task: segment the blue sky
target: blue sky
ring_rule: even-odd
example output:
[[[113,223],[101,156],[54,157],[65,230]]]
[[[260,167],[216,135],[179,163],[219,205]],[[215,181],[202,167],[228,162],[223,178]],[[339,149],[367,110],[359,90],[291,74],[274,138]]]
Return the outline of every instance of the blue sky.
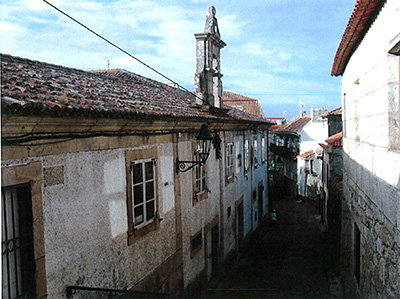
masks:
[[[221,37],[228,44],[221,52],[221,66],[224,90],[228,90],[258,99],[266,116],[292,118],[299,113],[300,101],[304,102],[307,113],[313,107],[325,106],[330,110],[341,105],[340,88],[340,78],[329,76],[335,53],[356,0],[269,0],[239,1],[235,0],[209,1],[198,0],[186,1],[119,0],[103,1],[48,0],[48,1],[140,59],[190,90],[194,90],[193,83],[195,64],[195,44],[194,33],[202,32],[208,5],[215,5]],[[2,0],[0,6],[0,52],[80,69],[105,69],[109,60],[111,68],[122,68],[163,82],[167,81],[124,54],[115,49],[58,12],[40,0]]]

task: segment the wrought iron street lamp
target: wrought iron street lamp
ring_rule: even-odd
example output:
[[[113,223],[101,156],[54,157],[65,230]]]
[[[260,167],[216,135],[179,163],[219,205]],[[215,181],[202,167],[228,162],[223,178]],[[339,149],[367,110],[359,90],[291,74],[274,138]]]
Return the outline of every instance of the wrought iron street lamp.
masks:
[[[198,143],[198,147],[195,152],[195,161],[180,161],[177,156],[176,162],[176,166],[177,172],[186,172],[193,168],[197,165],[205,164],[208,158],[210,153],[212,140],[214,139],[209,130],[208,124],[203,124],[200,129],[199,133],[196,137]],[[188,167],[187,164],[192,164]]]

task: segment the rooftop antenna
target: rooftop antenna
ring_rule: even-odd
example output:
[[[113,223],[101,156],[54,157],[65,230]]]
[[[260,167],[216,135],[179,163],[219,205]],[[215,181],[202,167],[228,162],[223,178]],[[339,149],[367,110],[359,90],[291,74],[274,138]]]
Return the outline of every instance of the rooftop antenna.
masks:
[[[305,114],[305,112],[303,108],[304,108],[304,104],[302,100],[300,98],[300,117],[303,117]]]
[[[108,58],[107,63],[107,69],[111,68],[110,67],[110,60]]]

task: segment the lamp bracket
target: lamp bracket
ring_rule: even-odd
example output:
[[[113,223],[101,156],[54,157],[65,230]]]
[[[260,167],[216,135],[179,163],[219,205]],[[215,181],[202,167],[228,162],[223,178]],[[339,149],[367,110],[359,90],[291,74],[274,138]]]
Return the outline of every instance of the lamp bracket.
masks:
[[[194,168],[195,166],[205,164],[205,161],[200,160],[198,161],[179,161],[178,157],[176,160],[176,167],[177,173],[182,172],[186,172]],[[189,166],[186,165],[189,164],[193,164]]]

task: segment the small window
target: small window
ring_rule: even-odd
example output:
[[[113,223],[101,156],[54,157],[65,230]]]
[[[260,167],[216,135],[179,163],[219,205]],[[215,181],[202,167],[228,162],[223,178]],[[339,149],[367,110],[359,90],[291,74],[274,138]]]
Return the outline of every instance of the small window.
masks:
[[[261,160],[263,164],[266,160],[266,152],[265,141],[265,137],[262,137],[261,142]]]
[[[206,165],[204,164],[198,164],[193,168],[194,172],[194,193],[195,195],[193,204],[208,197],[207,186],[207,176]],[[194,153],[195,159],[197,161],[201,158],[199,157],[200,151],[200,143],[197,143],[197,147]]]
[[[147,224],[155,220],[156,216],[155,175],[155,168],[153,160],[146,160],[142,161],[136,161],[131,163],[131,175],[132,197],[132,205],[133,227],[138,228]]]
[[[257,168],[259,164],[258,151],[258,141],[256,138],[253,142],[253,151],[254,163],[254,167]]]
[[[200,231],[194,235],[191,239],[191,257],[193,258],[194,255],[201,250],[202,246],[202,232]]]
[[[233,143],[227,143],[226,146],[226,166],[226,178],[227,180],[233,177],[234,170],[233,157]]]
[[[245,172],[247,172],[249,168],[250,164],[250,157],[249,144],[248,140],[245,140],[244,145],[244,152],[245,158],[244,156],[245,161],[244,166],[245,164]]]
[[[202,193],[206,191],[206,172],[205,165],[203,164],[201,165],[196,165],[195,168],[195,193],[198,194]]]

